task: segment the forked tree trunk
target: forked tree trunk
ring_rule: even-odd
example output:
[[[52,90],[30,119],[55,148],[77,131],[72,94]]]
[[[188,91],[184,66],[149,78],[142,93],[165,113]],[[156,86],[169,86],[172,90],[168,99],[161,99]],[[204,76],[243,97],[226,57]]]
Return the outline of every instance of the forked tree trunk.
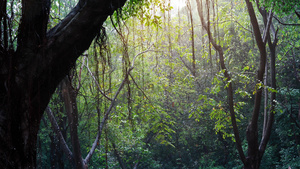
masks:
[[[23,169],[36,167],[36,149],[37,137],[40,121],[43,113],[56,87],[74,64],[77,58],[87,49],[94,38],[98,33],[104,21],[110,15],[117,9],[124,5],[125,0],[79,0],[78,4],[72,10],[60,23],[47,32],[46,30],[49,17],[50,0],[31,1],[27,0],[22,0],[22,16],[17,37],[18,43],[17,50],[15,51],[7,45],[8,38],[1,38],[0,51],[0,155],[0,164],[1,168]],[[0,26],[7,24],[4,14],[7,1],[1,1],[0,6]],[[3,30],[5,37],[8,33],[8,29]]]
[[[198,13],[201,21],[202,27],[207,31],[208,37],[210,42],[218,53],[219,53],[220,65],[223,71],[228,84],[227,90],[228,100],[229,109],[231,117],[231,122],[236,142],[237,149],[241,160],[243,163],[245,169],[258,169],[259,167],[268,142],[270,137],[274,116],[274,104],[272,103],[273,108],[269,113],[266,126],[263,130],[264,130],[264,135],[263,133],[261,141],[259,144],[258,137],[258,119],[261,105],[262,95],[262,88],[256,88],[255,101],[251,119],[246,132],[248,147],[248,151],[246,156],[242,148],[242,147],[238,129],[236,121],[235,112],[233,104],[233,89],[231,80],[231,76],[228,71],[225,64],[223,54],[223,50],[221,46],[217,44],[210,31],[209,26],[209,21],[205,22],[203,12],[202,0],[197,0]],[[270,40],[269,31],[272,18],[272,14],[271,11],[267,19],[264,31],[264,36],[262,37],[254,9],[253,8],[252,4],[249,0],[245,0],[248,11],[250,17],[250,21],[252,25],[255,39],[259,50],[260,56],[257,75],[256,80],[256,85],[263,81],[263,77],[265,72],[266,56],[266,41]],[[274,64],[274,68],[271,68],[272,72],[272,85],[276,89],[275,82],[275,61],[273,58],[271,66]],[[275,92],[273,92],[271,98],[275,98]],[[274,58],[275,56],[275,45],[274,47]],[[276,35],[274,43],[276,45]]]

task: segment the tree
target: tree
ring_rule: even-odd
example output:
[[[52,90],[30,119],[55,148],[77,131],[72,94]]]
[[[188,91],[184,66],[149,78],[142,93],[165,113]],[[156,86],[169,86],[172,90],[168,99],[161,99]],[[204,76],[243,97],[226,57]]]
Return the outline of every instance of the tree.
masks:
[[[263,156],[266,150],[267,144],[269,141],[274,120],[276,100],[276,89],[275,66],[276,48],[278,39],[277,32],[272,24],[273,14],[273,10],[272,12],[273,5],[262,6],[258,0],[256,1],[258,9],[262,16],[264,25],[263,32],[261,31],[255,11],[252,4],[249,0],[245,0],[253,31],[253,33],[259,53],[259,59],[257,75],[255,79],[255,96],[252,115],[246,133],[248,147],[247,148],[247,156],[244,152],[237,123],[236,110],[234,103],[235,100],[234,95],[233,81],[232,75],[225,63],[223,47],[219,44],[217,39],[214,38],[209,27],[209,16],[206,22],[203,13],[203,9],[202,0],[197,0],[198,13],[201,21],[202,26],[207,32],[209,40],[219,55],[220,66],[224,74],[227,92],[228,106],[231,118],[231,124],[233,129],[236,145],[241,161],[243,162],[244,168],[259,168]],[[263,90],[262,89],[264,85],[262,84],[265,71],[266,61],[268,52],[267,51],[267,45],[269,46],[271,62],[270,66],[271,80],[271,104],[269,113],[264,115],[264,124],[262,130],[261,141],[258,134],[259,132],[258,126],[259,122],[259,115],[261,107],[261,103]],[[206,7],[209,8],[209,1],[206,0]],[[288,7],[291,9],[296,5],[294,4]],[[274,36],[271,36],[270,32],[271,30]],[[269,9],[265,8],[269,6]],[[297,10],[296,13],[298,15]]]
[[[126,0],[97,1],[99,0],[80,0],[77,4],[65,18],[53,28],[47,30],[51,0],[31,1],[22,1],[22,9],[18,33],[16,36],[17,42],[15,42],[12,33],[11,19],[14,8],[8,9],[8,2],[5,0],[0,2],[0,22],[1,26],[0,37],[1,42],[0,47],[0,60],[1,64],[0,77],[0,143],[0,165],[4,168],[35,168],[36,158],[36,145],[39,126],[43,113],[52,95],[60,81],[64,78],[74,64],[76,60],[90,45],[92,41],[100,31],[102,25],[106,18],[125,4]]]

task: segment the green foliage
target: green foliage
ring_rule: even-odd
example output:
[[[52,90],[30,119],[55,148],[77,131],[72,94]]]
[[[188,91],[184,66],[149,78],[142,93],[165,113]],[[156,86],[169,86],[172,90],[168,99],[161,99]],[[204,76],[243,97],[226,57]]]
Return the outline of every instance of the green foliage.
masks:
[[[279,15],[283,15],[287,16],[294,13],[295,11],[300,9],[300,6],[298,1],[296,0],[289,0],[285,1],[277,0],[263,0],[261,1],[260,2],[260,6],[266,7],[267,9],[271,9],[277,13]]]
[[[191,34],[191,24],[187,9],[172,7],[168,1],[151,0],[147,1],[129,0],[121,13],[115,13],[112,17],[114,21],[118,21],[117,32],[110,21],[105,22],[107,38],[105,45],[95,42],[82,58],[78,60],[71,74],[74,88],[80,86],[77,97],[77,104],[79,115],[79,123],[78,130],[83,157],[87,154],[98,132],[99,123],[110,104],[100,91],[110,98],[114,96],[124,78],[126,72],[135,57],[134,67],[124,88],[120,93],[112,110],[98,146],[88,167],[95,168],[120,168],[114,149],[117,150],[126,168],[132,168],[139,162],[139,168],[241,168],[242,164],[235,148],[226,90],[231,82],[233,87],[234,101],[234,109],[243,144],[243,149],[247,148],[245,133],[253,107],[253,96],[257,91],[267,87],[268,92],[274,92],[278,95],[275,118],[274,132],[262,161],[261,168],[276,168],[299,167],[299,128],[291,121],[291,117],[295,119],[299,108],[300,88],[297,77],[299,68],[299,49],[300,43],[299,28],[280,28],[276,62],[277,72],[277,91],[261,82],[257,83],[255,75],[258,68],[258,53],[254,41],[245,2],[222,0],[210,7],[216,11],[211,11],[210,15],[212,35],[224,50],[225,63],[232,80],[228,82],[224,75],[224,71],[220,70],[218,54],[209,44],[208,36],[199,26],[200,21],[196,14],[196,7],[192,5],[192,12],[194,16],[194,35]],[[46,123],[42,121],[39,137],[41,143],[37,159],[39,168],[50,167],[51,144],[58,145],[57,141],[49,139],[54,135],[45,116]],[[67,131],[68,124],[62,101],[58,90],[54,95],[49,105],[59,120],[63,131]],[[67,13],[74,1],[54,1],[50,14],[53,20],[49,23],[49,27],[58,23]],[[195,37],[195,61],[193,60],[191,36]],[[293,2],[283,8],[282,12],[292,11],[292,6],[297,6]],[[67,144],[71,146],[69,134],[65,134]],[[270,5],[272,1],[262,1],[262,5]],[[193,75],[193,62],[195,66],[195,75]],[[277,5],[272,6],[277,13]],[[137,54],[149,50],[141,55]],[[64,166],[70,167],[68,163]]]

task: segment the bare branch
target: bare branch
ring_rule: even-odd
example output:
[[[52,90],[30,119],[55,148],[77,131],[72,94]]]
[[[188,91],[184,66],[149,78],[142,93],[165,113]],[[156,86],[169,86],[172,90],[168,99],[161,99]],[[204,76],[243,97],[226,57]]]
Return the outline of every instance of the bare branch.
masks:
[[[265,28],[263,35],[263,43],[266,43],[267,38],[269,34],[270,27],[272,22],[272,16],[273,14],[271,9],[269,12],[269,13],[266,27]]]
[[[275,16],[273,16],[281,25],[290,26],[300,26],[300,24],[291,23],[293,24],[291,24],[282,22],[280,19]]]
[[[300,13],[298,13],[295,9],[295,13],[298,17],[300,20]]]
[[[138,85],[131,74],[129,74],[132,79],[133,82],[136,86],[143,94],[149,102],[153,105],[154,105],[152,101],[150,99],[146,94]],[[156,109],[153,109],[157,112],[155,113],[158,113]]]
[[[242,24],[235,20],[232,20],[245,30],[251,33],[253,33],[253,31],[244,27]]]
[[[98,142],[101,137],[102,131],[110,113],[115,104],[116,100],[117,97],[122,89],[123,89],[124,85],[128,78],[128,76],[131,70],[133,70],[133,67],[131,67],[127,72],[124,79],[120,85],[117,91],[114,96],[114,97],[111,101],[110,107],[107,110],[100,124],[98,133],[90,151],[86,157],[84,161],[86,164],[88,163],[96,148]]]
[[[236,20],[234,19],[226,19],[228,20],[218,21],[218,23],[233,22],[237,23],[240,27],[247,31],[251,33],[253,33],[253,31],[244,27],[243,25]],[[217,22],[212,22],[213,25],[217,24],[215,23]],[[201,24],[197,24],[199,25],[195,25],[198,26],[203,26]]]
[[[135,59],[140,55],[146,53],[150,51],[154,51],[155,50],[150,50],[150,49],[153,45],[152,43],[147,50],[141,52],[134,56],[134,58],[133,58],[131,67],[133,68],[134,66]]]
[[[89,68],[88,65],[85,65],[85,66],[92,77],[94,81],[95,82],[97,87],[98,87],[98,89],[103,96],[109,100],[112,101],[112,99],[105,94],[101,89],[99,84],[95,77]]]
[[[182,62],[184,65],[190,72],[191,74],[193,72],[192,68],[190,68],[180,55],[174,55],[178,57],[176,58],[179,58]],[[194,74],[193,76],[195,76]]]
[[[85,64],[85,58],[84,56],[82,63],[82,65],[79,71],[78,80],[78,85],[76,91],[77,94],[79,90],[80,90],[81,84],[81,75],[83,68]]]
[[[56,121],[54,116],[49,106],[46,108],[46,112],[51,124],[52,128],[57,136],[60,144],[63,151],[66,155],[68,159],[72,164],[73,160],[74,162],[73,155],[66,142]]]
[[[105,114],[100,124],[98,133],[92,146],[89,153],[87,155],[84,161],[87,165],[94,152],[96,148],[97,144],[101,137],[102,131],[105,125],[109,115],[111,111],[115,104],[117,98],[119,94],[123,88],[126,81],[127,81],[128,77],[129,76],[131,71],[133,70],[134,66],[134,62],[137,57],[138,56],[151,50],[149,49],[151,46],[148,49],[148,50],[141,52],[134,57],[132,63],[132,65],[128,70],[126,74],[124,79],[123,80],[114,96],[108,109],[107,109]]]

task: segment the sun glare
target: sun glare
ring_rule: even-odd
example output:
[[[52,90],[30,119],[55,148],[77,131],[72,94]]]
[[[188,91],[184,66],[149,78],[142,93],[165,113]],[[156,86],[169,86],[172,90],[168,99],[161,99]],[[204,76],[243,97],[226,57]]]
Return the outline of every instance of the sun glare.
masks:
[[[185,6],[186,6],[185,1],[186,0],[171,0],[171,5],[174,9],[181,8]]]

